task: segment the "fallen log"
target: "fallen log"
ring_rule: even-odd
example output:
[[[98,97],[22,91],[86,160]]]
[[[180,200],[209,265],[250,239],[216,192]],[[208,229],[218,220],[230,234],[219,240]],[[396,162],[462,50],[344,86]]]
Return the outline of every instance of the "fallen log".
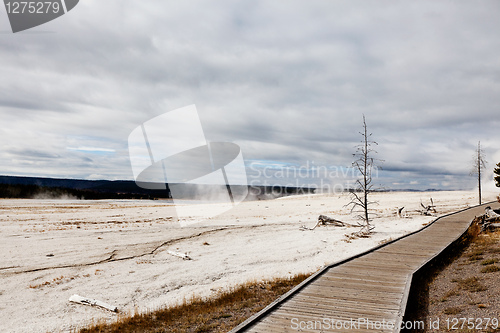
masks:
[[[485,214],[481,216],[481,220],[479,223],[481,226],[481,231],[489,230],[493,229],[500,228],[500,223],[494,223],[496,222],[500,222],[500,214],[499,214],[489,206],[485,208]]]
[[[346,223],[339,220],[334,219],[324,215],[320,215],[318,218],[318,224],[325,225],[330,224],[343,227],[347,225]]]
[[[359,227],[359,226],[347,223],[324,215],[320,215],[318,218],[318,222],[316,224],[313,228],[305,227],[307,226],[303,225],[298,228],[302,231],[309,230],[313,230],[320,225],[331,225],[341,227]]]
[[[115,306],[110,305],[104,302],[97,300],[83,297],[75,294],[69,298],[69,301],[72,302],[84,305],[95,306],[100,307],[113,312],[118,312],[118,308]]]

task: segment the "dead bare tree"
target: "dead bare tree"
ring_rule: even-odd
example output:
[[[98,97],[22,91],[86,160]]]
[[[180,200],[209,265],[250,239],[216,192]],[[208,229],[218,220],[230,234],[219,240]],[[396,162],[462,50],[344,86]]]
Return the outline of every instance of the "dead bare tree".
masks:
[[[354,189],[350,191],[351,201],[346,205],[351,207],[351,214],[356,208],[360,209],[361,213],[359,217],[363,222],[360,226],[362,227],[358,234],[369,235],[374,228],[370,223],[370,209],[371,205],[377,203],[369,200],[369,195],[375,190],[374,188],[372,174],[373,169],[376,168],[375,164],[375,160],[372,156],[373,153],[378,153],[371,147],[378,144],[377,142],[370,140],[372,133],[368,133],[365,116],[363,114],[363,131],[361,132],[362,140],[360,145],[356,146],[356,153],[352,155],[356,158],[352,165],[352,166],[361,176],[356,180]]]
[[[487,161],[486,163],[484,151],[482,149],[479,140],[478,144],[474,158],[473,166],[473,170],[471,171],[471,175],[476,175],[477,177],[478,183],[479,201],[479,205],[481,205],[482,201],[482,195],[481,184],[482,172],[486,167]]]

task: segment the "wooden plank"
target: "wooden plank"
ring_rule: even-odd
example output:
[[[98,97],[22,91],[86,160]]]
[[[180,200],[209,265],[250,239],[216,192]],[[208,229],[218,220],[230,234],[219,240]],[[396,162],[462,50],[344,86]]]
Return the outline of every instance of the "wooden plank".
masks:
[[[385,293],[389,295],[394,294],[400,294],[404,289],[404,285],[399,288],[393,288],[381,287],[373,286],[365,288],[359,285],[339,284],[332,284],[325,281],[322,278],[321,280],[303,289],[310,292],[318,290],[323,291],[326,293],[334,293],[338,291],[344,292],[355,292],[362,291],[368,293]]]
[[[318,333],[322,331],[312,329],[314,330],[309,330],[305,327],[299,330],[297,329],[292,329],[292,325],[291,322],[285,323],[278,321],[262,320],[258,326],[253,326],[248,328],[247,332],[258,333],[286,333],[290,332],[313,333]],[[328,332],[343,333],[348,332],[359,333],[388,332],[392,332],[389,330],[380,330],[358,329],[350,327],[348,330],[344,329],[326,329],[322,332]]]
[[[324,277],[314,284],[319,285],[328,284],[328,285],[344,287],[349,288],[364,288],[368,290],[376,289],[381,290],[389,291],[398,290],[404,289],[405,285],[404,283],[397,284],[391,283],[375,282],[373,281],[361,280],[341,279],[333,277]]]
[[[329,318],[319,317],[313,318],[292,313],[277,313],[276,315],[265,318],[262,321],[266,328],[271,329],[277,329],[279,330],[284,328],[286,329],[280,332],[297,332],[297,330],[293,330],[292,326],[293,324],[293,320],[305,322],[323,322],[324,319],[333,320],[336,322],[344,322],[348,324],[352,322],[356,322],[367,319],[371,322],[378,322],[382,323],[383,321],[388,322],[396,320],[392,318],[385,318],[381,316],[368,318],[362,317],[349,317]],[[366,329],[366,326],[361,325],[356,328],[349,327],[349,329],[333,330],[336,332],[377,332],[391,332],[391,330],[386,330]],[[300,332],[313,332],[317,333],[320,332],[320,323],[317,323],[316,329],[310,330],[300,330]],[[327,330],[323,330],[324,333]],[[329,333],[332,330],[328,330]]]
[[[402,297],[378,297],[379,295],[377,294],[373,295],[372,293],[371,295],[360,291],[360,292],[355,294],[337,293],[327,295],[320,293],[311,292],[307,292],[303,290],[301,293],[304,297],[309,297],[311,298],[316,297],[328,299],[347,300],[352,301],[356,301],[360,303],[386,304],[389,305],[396,304],[396,305],[400,303]],[[378,298],[370,297],[371,296],[376,296]]]
[[[339,304],[345,304],[348,306],[352,306],[359,307],[361,303],[363,307],[371,308],[375,309],[379,308],[383,310],[388,310],[396,309],[400,306],[394,302],[388,303],[382,303],[364,302],[360,300],[354,299],[349,299],[345,297],[333,295],[332,297],[326,298],[321,296],[303,295],[299,293],[293,298],[287,301],[290,302],[296,302],[318,303],[325,304],[325,306],[336,306]],[[288,302],[286,302],[279,306],[283,306]]]
[[[407,267],[406,265],[387,267],[383,265],[377,265],[376,263],[364,262],[354,261],[349,264],[350,269],[351,268],[355,268],[365,272],[373,271],[377,272],[382,270],[386,273],[392,274],[393,273],[402,273],[404,274],[412,271],[411,267]]]
[[[297,316],[302,316],[306,318],[325,318],[340,319],[367,318],[371,320],[375,320],[382,317],[387,319],[392,318],[396,318],[399,312],[377,311],[368,311],[364,309],[361,312],[360,309],[336,308],[328,308],[317,306],[316,307],[309,305],[304,307],[304,303],[296,306],[288,306],[285,308],[279,308],[274,311],[274,315],[279,317],[280,316],[288,315]]]
[[[383,269],[385,268],[412,267],[424,261],[425,260],[401,260],[397,258],[393,258],[393,260],[391,260],[386,257],[385,258],[379,257],[369,257],[365,258],[360,258],[354,262],[359,263],[368,264],[379,267]]]
[[[398,257],[404,256],[407,257],[413,257],[418,258],[424,260],[428,257],[428,255],[420,253],[409,252],[404,250],[404,247],[400,247],[402,248],[400,249],[393,247],[386,247],[388,248],[381,249],[377,251],[378,253],[386,255],[395,255]]]
[[[359,260],[366,259],[381,260],[395,262],[411,262],[415,261],[415,262],[424,260],[428,256],[412,252],[403,252],[404,256],[395,256],[394,253],[387,253],[391,249],[390,246],[387,250],[381,249],[375,252],[362,257],[357,259]]]
[[[365,300],[369,302],[376,298],[375,301],[394,300],[401,299],[400,293],[386,293],[383,291],[370,291],[362,289],[360,290],[351,289],[347,290],[343,290],[343,288],[338,288],[312,287],[301,291],[304,296],[317,296],[327,298],[337,298],[341,297],[346,299],[361,300]]]
[[[380,314],[380,313],[397,315],[399,312],[399,306],[386,306],[382,307],[368,303],[363,303],[361,307],[361,302],[341,302],[337,301],[333,302],[328,302],[328,299],[323,302],[313,301],[312,299],[303,297],[305,298],[291,300],[283,305],[281,309],[295,308],[302,309],[314,309],[321,308],[329,312],[349,312],[349,313],[353,312],[361,314]]]
[[[308,321],[315,321],[319,320],[328,319],[336,321],[357,321],[362,318],[373,322],[378,321],[392,321],[396,319],[396,316],[392,315],[385,316],[381,314],[382,315],[366,316],[359,316],[355,313],[351,313],[339,314],[334,316],[330,316],[329,314],[320,313],[315,315],[300,313],[302,312],[288,311],[282,311],[281,309],[277,309],[272,315],[265,319],[269,322],[282,322],[286,324],[290,325],[292,319],[295,318],[299,320]]]
[[[343,322],[347,323],[360,321],[361,319],[366,321],[373,322],[396,322],[392,317],[388,318],[380,317],[354,317],[350,316],[340,317],[335,317],[331,318],[327,316],[310,317],[306,316],[301,316],[292,313],[288,314],[284,313],[278,313],[273,317],[268,319],[268,323],[280,324],[280,322],[282,326],[287,326],[291,329],[294,322],[298,322],[300,321],[305,322],[312,321],[325,322],[325,320],[329,322]],[[325,331],[320,331],[316,330],[316,333]]]
[[[370,270],[366,269],[362,270],[356,267],[350,266],[348,267],[343,267],[335,272],[336,275],[348,277],[352,276],[353,277],[365,278],[370,278],[375,281],[379,280],[380,281],[386,281],[390,282],[391,281],[397,283],[405,280],[404,275],[396,275],[392,273],[378,270]]]

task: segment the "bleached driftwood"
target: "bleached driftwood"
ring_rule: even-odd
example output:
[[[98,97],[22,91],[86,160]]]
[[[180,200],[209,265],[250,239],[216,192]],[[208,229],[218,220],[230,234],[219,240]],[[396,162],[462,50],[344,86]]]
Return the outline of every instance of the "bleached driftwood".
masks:
[[[118,312],[118,308],[115,306],[110,305],[104,302],[97,300],[83,297],[75,294],[69,298],[69,301],[80,304],[93,306],[97,306],[108,310],[114,312]]]
[[[489,206],[485,208],[485,213],[488,219],[493,219],[500,218],[500,214],[497,213]]]
[[[422,202],[421,203],[422,208],[425,210],[421,211],[422,214],[428,216],[432,216],[431,212],[432,213],[437,213],[437,212],[435,208],[436,207],[433,202],[433,200],[434,199],[430,198],[431,204],[427,206],[424,206]]]
[[[485,213],[481,218],[480,224],[481,226],[481,231],[484,231],[488,229],[493,229],[500,228],[500,223],[493,223],[496,222],[500,222],[500,214],[496,213],[499,212],[494,210],[489,206],[485,208]]]
[[[400,218],[410,219],[413,218],[409,215],[407,209],[405,212],[404,208],[406,207],[400,207],[402,208],[397,207],[396,210],[395,214]]]
[[[171,250],[167,251],[167,253],[173,256],[179,257],[183,259],[184,260],[191,260],[193,259],[186,254],[187,253],[182,253],[174,251],[169,251]]]
[[[317,223],[315,226],[311,228],[304,225],[300,226],[299,229],[299,230],[303,231],[310,230],[314,230],[318,225]]]

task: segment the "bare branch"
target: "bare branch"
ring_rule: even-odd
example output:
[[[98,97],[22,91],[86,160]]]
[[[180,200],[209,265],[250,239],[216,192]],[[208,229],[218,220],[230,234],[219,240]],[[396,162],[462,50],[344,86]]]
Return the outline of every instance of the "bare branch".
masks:
[[[352,167],[359,173],[359,177],[355,182],[355,188],[352,192],[350,190],[351,200],[346,206],[351,206],[351,213],[357,208],[361,208],[362,214],[358,216],[364,223],[359,225],[363,227],[362,232],[366,235],[370,233],[373,228],[370,224],[370,205],[377,203],[369,200],[368,199],[369,194],[375,191],[375,189],[373,182],[372,171],[376,160],[370,154],[378,152],[371,147],[379,144],[377,142],[370,140],[372,134],[367,131],[366,119],[363,114],[363,131],[359,132],[362,137],[361,144],[355,146],[356,153],[352,155],[356,158],[352,163]]]

